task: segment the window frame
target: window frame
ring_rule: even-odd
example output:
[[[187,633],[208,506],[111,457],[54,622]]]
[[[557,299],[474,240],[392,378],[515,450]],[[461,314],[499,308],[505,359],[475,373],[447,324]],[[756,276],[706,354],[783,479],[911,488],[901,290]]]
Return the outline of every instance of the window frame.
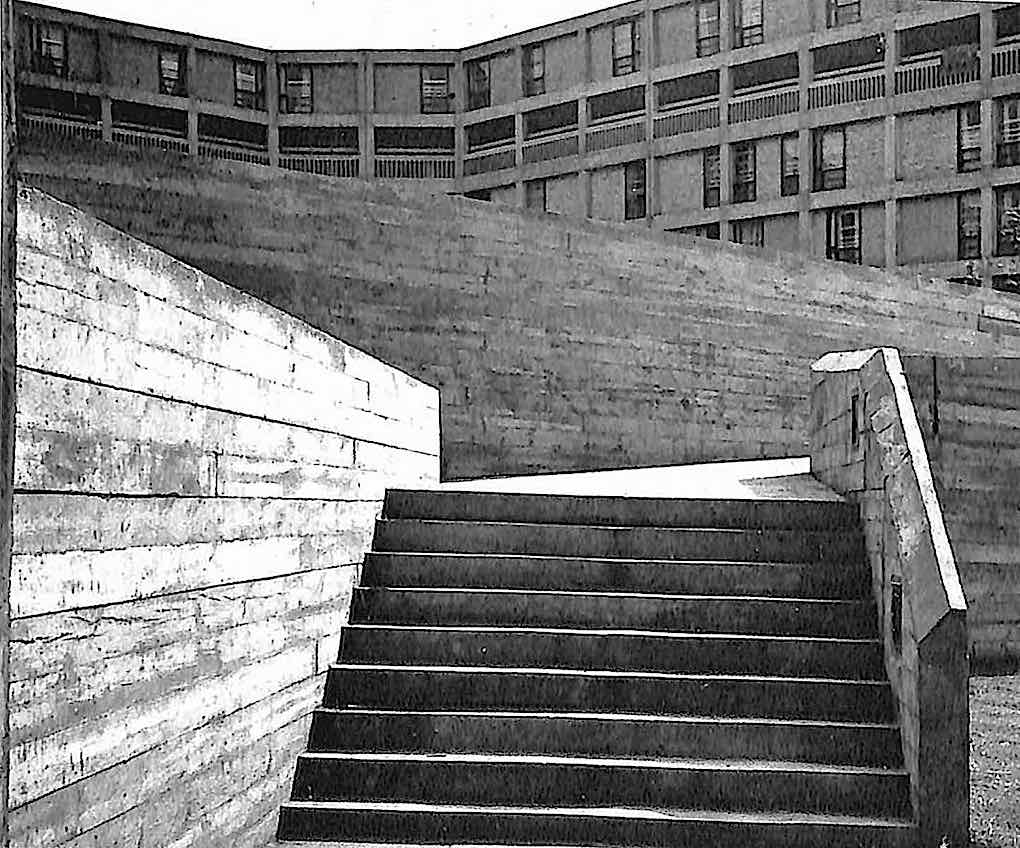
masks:
[[[419,110],[421,114],[446,114],[452,112],[450,84],[450,65],[431,63],[424,63],[419,66]],[[439,77],[432,77],[427,80],[427,73],[432,73],[437,69],[443,69],[443,94],[439,95],[432,93],[426,95],[427,81],[434,85],[438,82]]]
[[[800,172],[800,142],[799,133],[787,133],[780,136],[780,184],[781,196],[794,196],[800,193],[800,182],[799,178]],[[787,149],[787,144],[791,139],[796,155],[792,157],[788,156]],[[789,167],[791,162],[796,166],[792,169]]]
[[[525,195],[525,208],[529,210],[536,211],[547,212],[547,184],[545,179],[534,179],[525,181],[524,185]],[[540,192],[541,204],[537,205],[533,203],[533,193],[536,188],[540,188]]]
[[[827,0],[826,6],[827,28],[836,28],[853,24],[860,22],[860,0]],[[848,15],[845,20],[841,14],[841,10],[849,10],[853,10],[852,15]]]
[[[739,203],[752,202],[756,201],[756,143],[752,140],[731,144],[731,203],[735,204]],[[740,173],[742,166],[747,171],[743,174]]]
[[[1020,255],[1020,185],[1011,185],[996,187],[996,209],[995,256],[1009,256]],[[1016,211],[1016,235],[1010,237],[1012,243],[1011,248],[1004,248],[1005,241],[1003,237],[1003,214],[1007,207],[1003,202],[1008,193],[1014,196],[1015,202],[1007,208]]]
[[[64,24],[53,21],[38,19],[31,19],[31,69],[35,72],[66,79],[69,75],[68,46],[68,27]],[[55,60],[49,51],[44,50],[44,45],[54,45],[60,43],[60,58]],[[58,31],[60,38],[59,42],[47,33]]]
[[[720,151],[719,147],[710,147],[702,149],[703,197],[703,208],[716,208],[720,206],[720,188],[721,178]]]
[[[265,111],[266,92],[265,79],[265,63],[252,59],[234,58],[234,107],[243,108],[258,111]],[[249,65],[253,70],[253,90],[249,92],[239,86],[242,66]]]
[[[979,191],[962,192],[957,197],[957,213],[958,259],[962,260],[973,259],[980,259],[982,254],[981,213],[981,197]],[[965,228],[965,208],[976,211],[976,226],[972,235],[967,235]],[[966,200],[977,200],[974,204],[967,205]]]
[[[731,242],[752,247],[765,247],[764,218],[748,218],[731,221]],[[745,236],[749,234],[753,237],[748,240]]]
[[[545,78],[545,42],[537,42],[524,47],[522,53],[522,92],[524,97],[538,96],[546,93]],[[535,74],[536,64],[541,68],[540,74]],[[536,63],[536,56],[540,57]]]
[[[733,0],[732,6],[733,10],[733,48],[736,49],[758,45],[764,43],[764,0]],[[745,20],[745,6],[757,6],[757,22],[748,24]]]
[[[279,96],[279,112],[286,114],[312,114],[314,110],[314,73],[313,66],[308,63],[282,63],[278,66]],[[307,71],[307,96],[298,96],[297,104],[293,103],[290,91],[291,87],[297,83],[304,89],[304,78],[294,80],[289,77],[289,72],[295,68],[302,72]],[[303,100],[307,100],[307,108],[299,108]]]
[[[491,56],[472,60],[465,63],[465,72],[467,91],[467,111],[473,111],[491,106]]]
[[[827,210],[826,223],[826,258],[831,260],[845,262],[852,264],[862,264],[861,227],[861,210],[859,206],[852,207],[836,207]],[[854,221],[855,244],[849,245],[842,244],[844,232],[843,224],[844,216],[850,216]]]
[[[640,220],[647,217],[647,160],[641,159],[626,163],[624,170],[624,220]]]
[[[818,191],[846,189],[846,138],[845,125],[822,127],[814,130],[812,191]],[[841,142],[840,167],[826,168],[824,159],[825,141],[827,135],[839,133]],[[835,176],[830,179],[830,174]]]
[[[995,167],[1006,167],[1020,164],[1020,95],[997,99],[997,131],[995,149]],[[1014,112],[1011,116],[1007,117],[1007,111]]]
[[[611,34],[612,58],[612,76],[617,77],[640,71],[640,43],[639,20],[635,18],[630,18],[626,20],[616,22],[612,25]],[[625,39],[629,44],[629,53],[618,53],[619,40],[617,33],[629,27],[629,36]]]
[[[957,171],[961,173],[979,170],[981,166],[981,111],[979,102],[957,105]],[[976,134],[976,142],[966,146],[964,144],[966,136]],[[969,116],[971,112],[976,113],[977,117],[976,123],[969,123]]]
[[[696,56],[700,58],[714,55],[720,52],[721,29],[720,24],[720,0],[699,0],[695,10],[696,32]],[[703,30],[702,11],[714,7],[714,35],[710,31],[707,35]],[[710,23],[713,19],[709,16],[705,23]]]
[[[158,48],[157,55],[158,92],[163,95],[170,96],[184,97],[188,96],[187,76],[187,50],[181,46],[165,45]],[[175,79],[165,74],[165,66],[164,59],[172,56],[177,58],[177,74]]]

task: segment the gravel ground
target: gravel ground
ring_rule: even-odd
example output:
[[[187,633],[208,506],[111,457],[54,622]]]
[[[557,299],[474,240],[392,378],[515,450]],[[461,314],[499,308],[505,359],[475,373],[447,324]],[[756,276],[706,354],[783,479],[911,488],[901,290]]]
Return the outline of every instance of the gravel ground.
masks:
[[[970,754],[971,778],[971,844],[973,848],[1020,848],[1020,675],[996,677],[972,677],[970,683],[971,738]]]

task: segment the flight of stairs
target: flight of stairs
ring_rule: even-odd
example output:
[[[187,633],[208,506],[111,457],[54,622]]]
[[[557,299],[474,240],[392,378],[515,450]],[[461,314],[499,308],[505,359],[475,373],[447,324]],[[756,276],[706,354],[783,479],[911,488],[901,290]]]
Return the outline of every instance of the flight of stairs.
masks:
[[[413,844],[663,846],[907,846],[913,843],[909,791],[855,507],[835,501],[721,501],[390,491],[354,599],[337,666],[330,669],[323,706],[314,715],[308,752],[299,756],[291,801],[280,811],[279,840]]]

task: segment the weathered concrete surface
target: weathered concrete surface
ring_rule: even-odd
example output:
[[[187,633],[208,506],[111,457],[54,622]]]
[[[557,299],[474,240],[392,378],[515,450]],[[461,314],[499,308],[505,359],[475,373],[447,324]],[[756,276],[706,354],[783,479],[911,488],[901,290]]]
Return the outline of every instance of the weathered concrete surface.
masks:
[[[13,744],[10,793],[12,841],[19,846],[256,846],[268,843],[329,664],[334,660],[355,577],[388,485],[430,485],[438,479],[438,399],[436,390],[32,189],[20,192],[18,277],[19,397],[12,593],[11,715]]]
[[[442,387],[445,479],[805,455],[810,362],[833,348],[895,344],[911,352],[1020,354],[1020,312],[1008,295],[707,241],[630,230],[553,215],[537,215],[461,198],[423,198],[420,192],[350,180],[329,180],[265,168],[157,156],[88,143],[33,151],[23,161],[23,178],[316,326]]]
[[[830,354],[814,365],[816,381],[812,394],[811,473],[860,505],[885,650],[885,664],[897,699],[905,761],[911,776],[911,794],[922,845],[967,846],[969,839],[969,738],[967,608],[923,442],[898,353],[889,348],[851,354]]]

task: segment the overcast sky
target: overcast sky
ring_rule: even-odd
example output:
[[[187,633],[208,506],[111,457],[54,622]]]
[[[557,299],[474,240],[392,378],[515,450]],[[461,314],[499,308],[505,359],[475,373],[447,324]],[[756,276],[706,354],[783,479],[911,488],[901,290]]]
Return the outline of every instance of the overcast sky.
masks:
[[[615,5],[612,0],[478,0],[309,0],[85,0],[41,0],[48,5],[273,49],[457,48]]]

